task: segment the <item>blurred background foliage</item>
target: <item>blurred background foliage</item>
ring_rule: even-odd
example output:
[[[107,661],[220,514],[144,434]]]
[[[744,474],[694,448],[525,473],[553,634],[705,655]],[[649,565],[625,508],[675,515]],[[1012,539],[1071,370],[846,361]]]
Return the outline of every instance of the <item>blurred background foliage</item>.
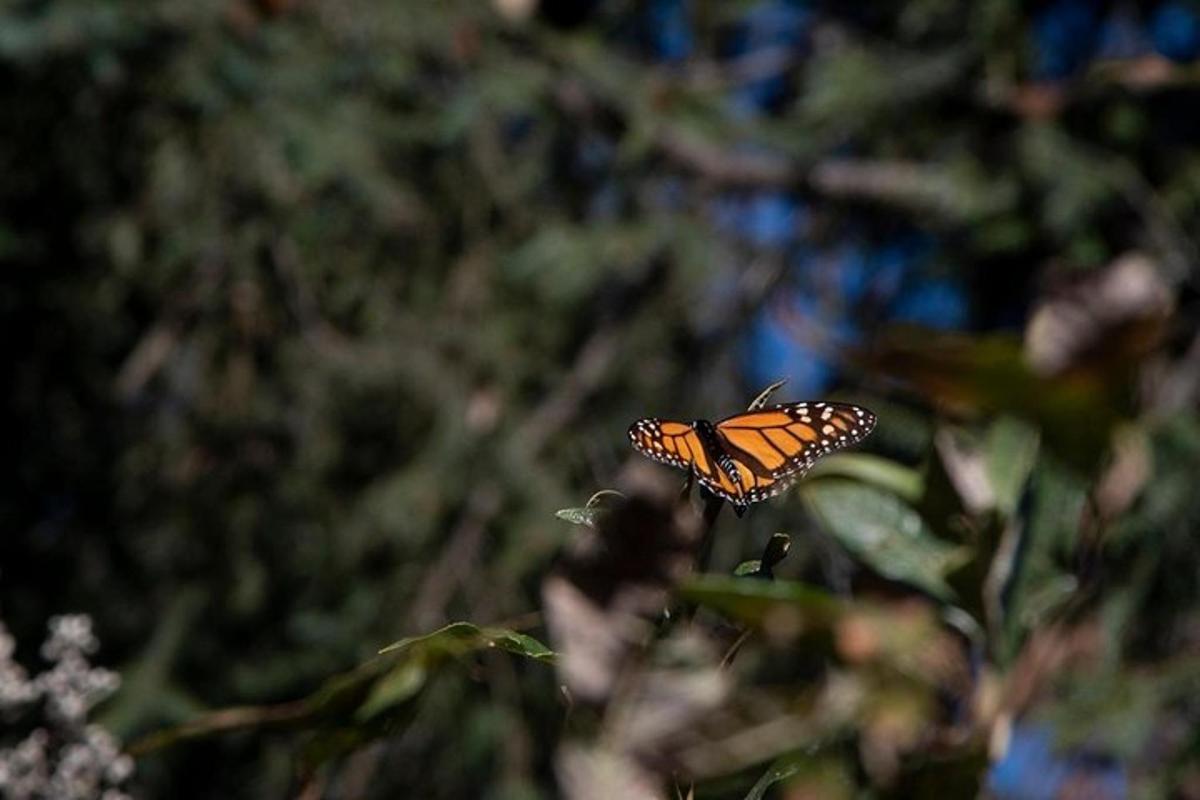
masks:
[[[697,0],[519,0],[370,3],[326,0],[11,0],[0,6],[0,294],[8,456],[0,501],[0,610],[27,663],[50,615],[86,611],[124,685],[97,718],[127,743],[143,737],[133,790],[145,797],[606,797],[641,790],[701,797],[1200,797],[1200,613],[1197,223],[1200,219],[1200,8],[1194,2]],[[797,491],[715,524],[706,575],[662,574],[663,605],[700,610],[645,634],[624,690],[572,701],[574,642],[542,619],[542,579],[606,515],[578,510],[598,488],[635,486],[624,428],[641,415],[721,418],[780,376],[791,378],[778,400],[841,398],[870,406],[881,422],[860,453],[827,459]],[[775,532],[791,535],[787,558],[759,557]],[[608,628],[567,614],[589,637]]]

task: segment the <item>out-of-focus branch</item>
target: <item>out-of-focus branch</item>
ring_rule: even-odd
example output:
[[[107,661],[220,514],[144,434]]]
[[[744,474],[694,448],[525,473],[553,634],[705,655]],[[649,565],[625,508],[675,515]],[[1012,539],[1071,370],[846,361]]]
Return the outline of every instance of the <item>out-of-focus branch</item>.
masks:
[[[1190,66],[1180,66],[1156,54],[1137,58],[1103,61],[1097,64],[1081,79],[1068,83],[1060,82],[999,84],[995,83],[984,85],[980,92],[982,103],[991,108],[1004,110],[1023,118],[1044,119],[1056,117],[1081,100],[1107,87],[1115,87],[1137,93],[1145,93],[1180,87],[1193,87],[1200,84],[1200,69]]]
[[[313,706],[307,699],[270,706],[254,706],[230,708],[207,714],[191,722],[147,736],[132,743],[128,749],[129,754],[138,757],[185,740],[203,737],[222,732],[265,727],[286,727],[303,722],[313,711]]]
[[[686,80],[689,88],[696,91],[719,91],[728,87],[774,77],[796,66],[802,59],[793,47],[771,46],[756,50],[728,61],[701,61],[691,66],[687,71]]]
[[[776,154],[737,150],[725,144],[706,141],[677,128],[665,127],[658,133],[657,142],[662,152],[678,164],[717,184],[737,186],[778,187],[794,186],[801,181],[803,174],[798,165],[790,159]]]
[[[532,454],[539,453],[548,441],[574,419],[583,403],[603,382],[617,355],[622,338],[622,326],[614,321],[603,325],[593,332],[581,348],[570,371],[558,388],[533,410],[514,436],[514,440]]]
[[[115,382],[116,394],[124,403],[134,399],[164,366],[177,345],[180,333],[178,326],[174,321],[162,320],[153,325],[141,338],[122,364]]]
[[[663,128],[657,139],[661,151],[680,166],[715,184],[732,187],[787,188],[803,187],[829,198],[876,202],[901,207],[927,209],[949,217],[974,216],[1007,204],[1014,194],[1006,185],[982,185],[941,165],[899,160],[836,158],[825,159],[807,168],[796,160],[773,153],[744,151],[672,128]]]

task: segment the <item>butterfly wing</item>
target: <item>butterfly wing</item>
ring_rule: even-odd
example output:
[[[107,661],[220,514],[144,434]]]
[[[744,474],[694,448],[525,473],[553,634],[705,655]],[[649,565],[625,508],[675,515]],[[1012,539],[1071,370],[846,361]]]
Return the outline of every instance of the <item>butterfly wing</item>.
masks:
[[[636,450],[654,460],[693,472],[703,485],[718,495],[739,503],[745,501],[732,499],[737,496],[737,487],[719,467],[713,454],[709,452],[694,427],[686,423],[647,417],[632,424],[628,432],[631,441]]]
[[[719,422],[715,426],[724,446],[742,475],[743,484],[752,483],[747,489],[752,501],[777,494],[801,476],[819,457],[862,441],[873,429],[877,420],[872,412],[856,405],[824,402],[801,402],[778,405],[730,417]],[[747,479],[745,472],[750,472],[754,479]]]
[[[707,446],[695,428],[687,423],[651,418],[639,420],[630,427],[629,436],[636,450],[653,459],[675,467],[691,470],[706,489],[741,510],[751,503],[779,494],[797,480],[819,457],[859,442],[875,427],[876,416],[865,408],[848,404],[821,402],[802,402],[774,406],[730,417],[706,429],[711,446]]]

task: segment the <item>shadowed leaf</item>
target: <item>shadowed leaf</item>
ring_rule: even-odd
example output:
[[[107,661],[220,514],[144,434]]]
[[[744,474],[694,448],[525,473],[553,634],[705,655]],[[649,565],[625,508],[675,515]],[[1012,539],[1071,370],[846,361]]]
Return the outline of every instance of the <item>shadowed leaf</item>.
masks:
[[[774,785],[795,775],[803,768],[804,762],[810,760],[812,756],[802,753],[793,753],[781,757],[771,764],[763,775],[745,796],[745,800],[762,800],[770,788]]]
[[[761,624],[775,609],[786,608],[796,615],[795,620],[801,629],[818,628],[828,625],[843,609],[842,601],[820,589],[792,581],[761,581],[720,575],[700,575],[685,581],[678,590],[679,595],[686,600],[714,609],[750,624]]]
[[[305,764],[316,766],[324,759],[346,752],[342,745],[352,748],[384,733],[377,721],[402,707],[420,692],[430,675],[442,664],[473,652],[495,648],[538,661],[552,662],[556,655],[534,637],[503,628],[484,628],[462,622],[451,624],[427,635],[403,639],[383,649],[379,656],[346,673],[335,676],[310,695],[299,700],[268,706],[250,706],[216,710],[189,722],[146,736],[129,747],[133,754],[147,753],[183,741],[235,730],[271,728],[320,731],[306,750]]]

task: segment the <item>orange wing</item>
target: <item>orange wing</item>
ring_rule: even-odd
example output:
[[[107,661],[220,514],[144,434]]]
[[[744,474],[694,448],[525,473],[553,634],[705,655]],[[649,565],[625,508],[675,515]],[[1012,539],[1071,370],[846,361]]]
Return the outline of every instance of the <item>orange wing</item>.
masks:
[[[697,430],[687,423],[650,418],[637,421],[629,429],[630,439],[637,450],[652,459],[693,472],[700,483],[712,493],[730,502],[740,511],[750,504],[778,494],[800,477],[819,457],[862,440],[874,427],[876,419],[872,412],[854,405],[822,402],[785,404],[730,417],[705,430],[714,448],[706,447]],[[737,483],[730,476],[736,471]],[[716,441],[711,440],[715,428]]]
[[[637,421],[627,431],[636,450],[653,459],[680,468],[694,470],[699,477],[717,480],[720,471],[714,460],[707,451],[693,427],[686,423],[650,418]]]
[[[712,454],[704,445],[695,428],[685,423],[654,418],[646,418],[638,421],[631,425],[628,432],[632,443],[639,452],[653,459],[669,465],[692,471],[700,483],[710,491],[740,507],[747,504],[742,485],[735,484],[717,463],[722,454]]]
[[[784,485],[801,476],[819,457],[862,441],[873,429],[877,418],[869,410],[855,405],[823,402],[802,402],[779,405],[733,416],[719,422],[715,426],[726,448],[741,472],[743,465],[761,481],[757,488],[763,488],[762,482],[776,493],[784,487],[776,484],[790,478]]]

